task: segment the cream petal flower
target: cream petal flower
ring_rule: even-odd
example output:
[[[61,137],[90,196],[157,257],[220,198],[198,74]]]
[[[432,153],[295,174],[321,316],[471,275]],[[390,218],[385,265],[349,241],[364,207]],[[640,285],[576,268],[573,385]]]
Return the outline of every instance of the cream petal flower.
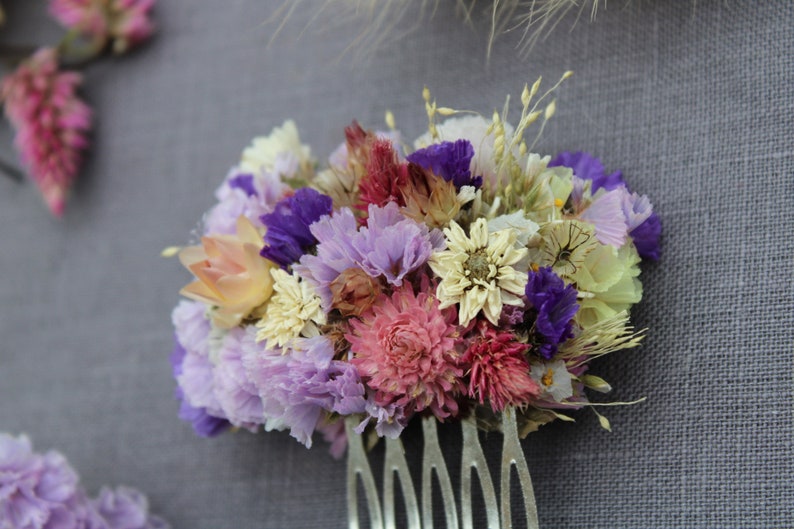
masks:
[[[240,167],[243,172],[259,173],[260,171],[273,172],[288,159],[300,166],[304,166],[310,163],[311,156],[309,147],[301,143],[297,127],[293,120],[286,120],[281,127],[274,127],[269,135],[254,138],[249,146],[245,148],[241,156]]]
[[[298,336],[311,337],[320,334],[317,325],[322,325],[326,323],[326,316],[321,307],[321,300],[310,284],[302,280],[299,276],[291,275],[281,269],[272,269],[271,273],[274,283],[273,288],[275,292],[269,302],[264,316],[256,325],[261,329],[257,332],[256,341],[262,341],[266,340],[272,345],[283,346]]]
[[[573,396],[573,391],[571,375],[567,369],[564,360],[557,360],[553,361],[536,363],[531,364],[530,376],[536,381],[541,389],[541,398],[550,398],[557,402],[561,402],[569,397]]]
[[[264,243],[261,234],[246,217],[240,216],[237,221],[237,230],[235,235],[218,235],[201,237],[202,246],[185,247],[178,255],[182,264],[194,274],[197,280],[185,286],[180,292],[184,296],[207,304],[215,308],[210,314],[215,325],[225,329],[238,325],[242,320],[250,315],[259,318],[261,307],[272,294],[272,282],[270,271],[275,265],[270,261],[261,257],[260,251]]]
[[[459,304],[459,325],[466,326],[481,310],[491,323],[497,324],[504,305],[521,305],[521,298],[528,276],[512,267],[527,254],[527,249],[516,246],[517,234],[512,228],[489,233],[487,220],[480,218],[470,226],[469,235],[453,220],[444,232],[447,240],[447,249],[433,254],[429,262],[431,269],[441,279],[436,293],[443,308]]]

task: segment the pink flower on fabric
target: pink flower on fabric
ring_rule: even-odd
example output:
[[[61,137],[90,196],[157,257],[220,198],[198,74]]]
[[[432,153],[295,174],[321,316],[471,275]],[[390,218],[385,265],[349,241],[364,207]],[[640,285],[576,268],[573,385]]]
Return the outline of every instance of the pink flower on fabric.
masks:
[[[63,213],[68,193],[82,163],[82,151],[90,145],[85,133],[91,129],[91,109],[76,96],[76,90],[83,78],[76,73],[59,71],[55,49],[45,48],[35,53],[31,58],[21,64],[16,71],[6,77],[0,85],[0,99],[5,106],[5,114],[16,130],[15,144],[25,165],[42,193],[45,201],[53,214],[60,217]]]
[[[114,52],[122,53],[148,39],[154,33],[154,25],[151,19],[151,12],[156,0],[51,0],[49,7],[50,13],[65,27],[79,32],[93,39],[99,40],[112,39]]]
[[[351,320],[352,332],[347,335],[353,355],[351,362],[358,370],[366,385],[375,390],[375,402],[381,406],[395,405],[405,409],[405,416],[428,409],[440,419],[456,415],[458,408],[456,397],[466,389],[462,382],[463,370],[455,344],[458,333],[456,323],[457,315],[454,308],[440,310],[438,300],[424,289],[417,296],[407,282],[390,296],[382,295],[371,309],[362,315],[360,320]]]

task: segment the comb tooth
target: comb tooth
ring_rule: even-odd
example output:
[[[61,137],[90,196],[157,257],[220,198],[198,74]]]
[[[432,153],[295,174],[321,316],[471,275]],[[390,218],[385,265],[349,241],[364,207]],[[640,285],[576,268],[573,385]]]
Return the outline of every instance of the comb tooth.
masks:
[[[384,473],[384,516],[386,529],[396,529],[395,510],[394,479],[395,472],[400,483],[405,505],[409,529],[421,529],[421,524],[417,499],[413,483],[405,456],[404,447],[400,439],[386,438]]]
[[[435,417],[430,416],[422,419],[424,445],[422,467],[422,515],[425,529],[433,529],[432,494],[432,474],[434,469],[440,485],[446,520],[446,528],[451,529],[458,529],[457,511],[453,489],[447,468],[439,444]]]
[[[383,521],[380,504],[373,474],[363,447],[362,436],[355,434],[356,418],[352,416],[345,419],[345,426],[348,443],[347,494],[348,520],[349,529],[359,529],[357,486],[357,480],[360,475],[365,494],[370,521],[369,526],[373,529],[384,529]]]
[[[369,526],[373,529],[394,529],[396,524],[394,486],[395,472],[400,484],[404,499],[409,529],[433,529],[433,471],[438,478],[448,529],[458,529],[460,523],[464,529],[473,529],[472,496],[472,472],[477,472],[481,486],[489,529],[512,529],[511,498],[511,468],[515,465],[522,494],[528,529],[540,529],[533,488],[526,460],[519,440],[514,409],[508,408],[502,413],[501,426],[503,437],[500,484],[500,502],[498,506],[493,481],[480,442],[475,418],[471,416],[461,421],[463,445],[461,456],[461,517],[459,521],[451,479],[440,447],[435,417],[422,418],[423,439],[422,468],[422,509],[420,518],[416,493],[402,443],[399,439],[387,439],[384,467],[383,512],[370,464],[363,446],[362,436],[355,433],[357,419],[350,417],[344,420],[348,439],[348,455],[347,480],[349,529],[359,529],[357,485],[360,477],[363,486],[369,517]]]
[[[512,528],[511,511],[511,488],[510,484],[511,478],[511,466],[515,464],[522,491],[528,529],[539,529],[539,523],[533,488],[526,460],[519,441],[514,410],[508,407],[502,414],[503,447],[501,469],[501,506],[503,527]]]
[[[479,440],[476,422],[472,415],[461,421],[463,441],[461,480],[461,505],[462,525],[463,529],[474,529],[473,522],[471,487],[473,471],[477,472],[483,496],[489,529],[500,529],[499,510],[492,478]]]

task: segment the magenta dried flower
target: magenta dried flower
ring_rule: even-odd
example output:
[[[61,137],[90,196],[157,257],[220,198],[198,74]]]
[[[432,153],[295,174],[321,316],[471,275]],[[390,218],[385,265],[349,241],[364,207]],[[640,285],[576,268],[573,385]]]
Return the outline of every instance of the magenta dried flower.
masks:
[[[5,106],[5,114],[16,130],[15,144],[25,165],[39,188],[47,205],[53,214],[59,217],[63,214],[68,193],[82,163],[82,151],[90,145],[86,133],[91,129],[91,110],[75,93],[83,78],[75,72],[63,72],[59,70],[56,50],[44,47],[23,63],[0,83],[0,99]]]

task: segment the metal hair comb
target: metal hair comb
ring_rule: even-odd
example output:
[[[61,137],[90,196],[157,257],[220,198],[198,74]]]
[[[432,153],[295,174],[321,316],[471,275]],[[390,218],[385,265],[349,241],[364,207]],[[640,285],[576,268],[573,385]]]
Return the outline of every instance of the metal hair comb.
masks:
[[[478,435],[475,421],[472,417],[462,420],[462,438],[460,498],[460,519],[452,483],[439,443],[435,417],[422,418],[423,440],[421,483],[421,515],[415,487],[410,474],[404,448],[400,439],[386,439],[382,496],[378,492],[374,476],[360,435],[355,433],[356,419],[346,418],[346,430],[349,444],[347,484],[349,529],[359,529],[358,478],[362,484],[369,517],[369,526],[373,529],[396,529],[394,477],[400,484],[409,529],[433,529],[432,497],[434,472],[438,481],[448,529],[473,529],[472,494],[472,472],[477,472],[482,494],[489,529],[511,528],[511,469],[514,464],[523,495],[523,504],[528,529],[537,529],[539,525],[533,489],[527,465],[519,440],[515,415],[512,409],[506,409],[501,416],[501,428],[503,439],[500,473],[500,499],[498,504],[494,485]]]

